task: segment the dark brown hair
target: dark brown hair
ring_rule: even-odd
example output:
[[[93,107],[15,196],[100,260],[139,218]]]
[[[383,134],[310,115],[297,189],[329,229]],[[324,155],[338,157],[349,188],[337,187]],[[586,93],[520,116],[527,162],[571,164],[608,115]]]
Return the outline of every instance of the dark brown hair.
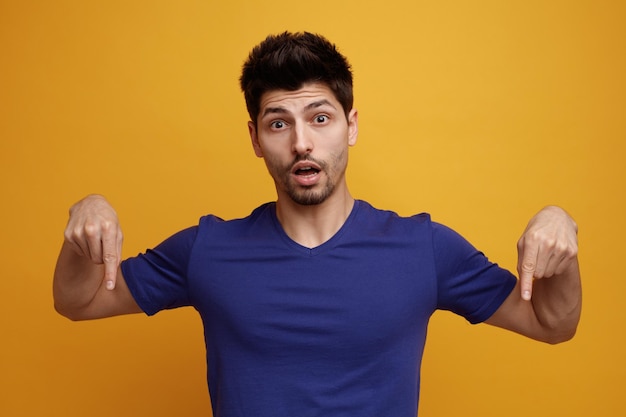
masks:
[[[265,92],[279,89],[293,91],[302,87],[305,83],[318,82],[325,84],[334,94],[347,116],[352,109],[353,101],[352,72],[347,59],[337,50],[336,46],[320,35],[305,32],[301,33],[284,32],[278,35],[271,35],[253,49],[243,67],[240,79],[240,85],[244,95],[248,112],[252,121],[256,123],[259,111],[261,97]]]

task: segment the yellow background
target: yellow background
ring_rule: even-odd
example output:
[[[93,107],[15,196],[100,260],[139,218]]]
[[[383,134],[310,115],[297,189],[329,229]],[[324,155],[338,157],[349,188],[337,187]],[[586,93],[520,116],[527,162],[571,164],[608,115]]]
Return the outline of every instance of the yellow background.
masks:
[[[245,106],[237,85],[239,69],[250,48],[271,32],[306,30],[322,33],[338,44],[354,66],[356,105],[360,113],[360,141],[352,151],[349,179],[354,196],[405,215],[428,210],[436,220],[455,228],[498,263],[513,269],[516,263],[515,243],[529,218],[546,203],[565,206],[580,224],[580,254],[585,290],[583,316],[576,339],[564,345],[547,346],[486,326],[472,326],[450,313],[437,313],[432,320],[423,366],[421,416],[622,416],[626,378],[624,297],[626,285],[623,275],[625,223],[626,59],[625,5],[620,1],[382,1],[254,2],[243,0],[215,1],[0,1],[0,258],[0,416],[209,416],[201,325],[192,308],[160,313],[151,320],[140,315],[73,324],[52,311],[51,278],[70,204],[90,192],[104,193],[118,210],[126,236],[124,255],[130,257],[211,212],[226,218],[243,216],[275,195],[262,161],[254,157],[247,134]]]

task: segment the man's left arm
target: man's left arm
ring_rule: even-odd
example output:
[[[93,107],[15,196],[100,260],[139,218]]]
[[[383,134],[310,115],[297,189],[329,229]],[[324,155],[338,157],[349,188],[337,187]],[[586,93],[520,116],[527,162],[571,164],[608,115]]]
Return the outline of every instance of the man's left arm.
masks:
[[[578,259],[577,226],[573,219],[560,207],[550,206],[543,209],[532,218],[518,243],[518,268],[519,279],[516,287],[495,313],[485,323],[507,329],[547,343],[559,343],[571,339],[575,334],[581,313],[582,295]]]

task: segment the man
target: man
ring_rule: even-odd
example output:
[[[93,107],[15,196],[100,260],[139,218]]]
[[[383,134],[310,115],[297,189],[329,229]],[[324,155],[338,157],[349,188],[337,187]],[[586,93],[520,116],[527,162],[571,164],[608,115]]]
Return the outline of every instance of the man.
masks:
[[[492,263],[456,233],[433,221],[425,214],[404,218],[351,197],[345,177],[349,148],[357,142],[358,114],[352,106],[352,76],[348,62],[327,40],[317,35],[285,33],[269,37],[252,51],[243,69],[241,84],[250,116],[249,133],[256,156],[263,158],[276,186],[277,201],[259,206],[246,218],[228,221],[211,216],[203,217],[198,225],[179,232],[149,252],[121,262],[122,235],[116,213],[102,196],[90,195],[73,206],[54,277],[55,306],[62,315],[79,320],[142,312],[152,315],[163,309],[192,305],[204,320],[209,386],[215,417],[254,416],[416,416],[419,396],[419,372],[428,319],[436,309],[450,309],[473,323],[486,322],[550,344],[565,341],[574,335],[580,315],[581,292],[577,253],[577,225],[562,209],[548,206],[531,219],[519,243],[519,279]]]

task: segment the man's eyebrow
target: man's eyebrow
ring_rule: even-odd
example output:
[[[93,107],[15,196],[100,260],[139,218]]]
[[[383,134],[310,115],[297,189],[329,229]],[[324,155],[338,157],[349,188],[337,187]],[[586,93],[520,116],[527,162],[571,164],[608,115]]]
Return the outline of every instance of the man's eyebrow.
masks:
[[[269,107],[265,109],[264,110],[261,116],[262,117],[264,117],[269,114],[281,114],[288,113],[286,109],[282,107]]]
[[[329,100],[325,99],[321,99],[313,102],[305,106],[304,110],[306,111],[317,108],[322,106],[327,105],[335,109],[335,107]],[[261,118],[265,117],[269,114],[284,114],[289,113],[285,108],[278,106],[280,107],[268,107],[264,109]]]
[[[322,99],[311,103],[306,106],[305,105],[305,110],[308,110],[320,107],[326,105],[327,105],[335,109],[335,107],[329,100],[325,99]]]

